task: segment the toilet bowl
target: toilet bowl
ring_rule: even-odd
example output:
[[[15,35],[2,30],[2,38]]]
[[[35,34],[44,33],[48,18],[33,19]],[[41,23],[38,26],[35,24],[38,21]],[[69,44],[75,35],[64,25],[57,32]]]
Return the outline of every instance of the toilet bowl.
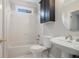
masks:
[[[30,46],[32,47],[30,48],[33,55],[33,57],[37,58],[41,58],[42,56],[42,52],[47,49],[47,48],[40,45],[32,45],[34,46]]]
[[[37,58],[48,57],[48,51],[51,47],[51,41],[50,43],[51,36],[44,36],[42,40],[42,45],[39,44],[33,45],[30,47],[30,51],[32,52],[34,58]],[[46,52],[45,54],[43,53]]]

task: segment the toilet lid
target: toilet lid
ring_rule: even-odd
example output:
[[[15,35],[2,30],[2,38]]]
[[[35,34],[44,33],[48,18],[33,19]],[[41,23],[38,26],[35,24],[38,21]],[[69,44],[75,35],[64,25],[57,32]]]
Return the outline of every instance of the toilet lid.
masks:
[[[40,51],[43,52],[41,51],[48,49],[46,47],[38,45],[35,45],[31,46],[31,49],[34,51]]]

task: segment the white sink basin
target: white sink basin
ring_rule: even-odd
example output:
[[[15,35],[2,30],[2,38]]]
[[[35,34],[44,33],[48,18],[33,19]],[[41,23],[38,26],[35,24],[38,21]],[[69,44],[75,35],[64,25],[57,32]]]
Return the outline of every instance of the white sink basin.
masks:
[[[64,38],[66,37],[54,37],[56,38],[52,38],[51,41],[54,45],[63,51],[69,54],[74,55],[79,55],[79,44],[78,40],[74,39],[76,40],[70,41],[66,39]]]

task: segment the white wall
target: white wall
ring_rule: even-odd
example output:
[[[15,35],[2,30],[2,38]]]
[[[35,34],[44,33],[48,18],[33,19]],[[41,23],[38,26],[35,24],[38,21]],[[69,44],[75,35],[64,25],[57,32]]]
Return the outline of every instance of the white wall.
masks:
[[[56,1],[55,5],[56,3],[56,7],[55,11],[56,15],[56,19],[55,20],[57,21],[53,22],[49,22],[42,25],[44,25],[43,28],[44,26],[43,30],[44,28],[44,34],[46,35],[59,36],[64,35],[65,32],[66,34],[66,29],[63,24],[62,22],[61,15],[61,10],[62,6],[61,8],[62,4],[60,3],[63,3],[59,0],[60,1],[56,0],[54,1]]]
[[[67,35],[65,34],[70,33],[72,35],[74,35],[79,36],[79,32],[72,32],[67,30],[63,24],[62,19],[62,15],[61,17],[62,13],[62,1],[61,3],[62,0],[57,1],[59,0],[55,0],[56,2],[56,7],[55,11],[56,15],[56,19],[55,20],[57,21],[53,22],[49,22],[44,24],[42,24],[44,35],[48,35],[57,36]],[[75,8],[74,7],[74,9],[75,9]],[[76,7],[76,9],[77,9],[77,8]],[[68,11],[68,10],[67,9],[67,11]]]

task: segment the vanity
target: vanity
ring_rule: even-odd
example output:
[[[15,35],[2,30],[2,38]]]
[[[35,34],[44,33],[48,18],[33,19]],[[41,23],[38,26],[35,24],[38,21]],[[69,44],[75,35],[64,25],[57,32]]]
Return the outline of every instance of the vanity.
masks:
[[[64,26],[68,31],[68,33],[72,32],[75,33],[79,32],[79,0],[69,0],[71,1],[67,0],[63,0],[62,7],[62,13],[61,18],[62,16],[62,22]],[[64,58],[74,58],[74,55],[76,59],[78,57],[79,59],[79,36],[73,36],[72,34],[68,34],[67,36],[56,37],[51,39],[50,41],[51,41],[54,46],[61,50],[61,57]]]
[[[67,40],[65,36],[62,37],[57,37],[50,39],[50,40],[54,46],[61,50],[61,58],[72,58],[73,55],[78,55],[79,57],[79,37],[73,37],[71,41],[71,38],[67,38]]]

